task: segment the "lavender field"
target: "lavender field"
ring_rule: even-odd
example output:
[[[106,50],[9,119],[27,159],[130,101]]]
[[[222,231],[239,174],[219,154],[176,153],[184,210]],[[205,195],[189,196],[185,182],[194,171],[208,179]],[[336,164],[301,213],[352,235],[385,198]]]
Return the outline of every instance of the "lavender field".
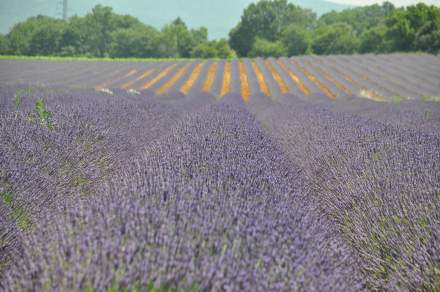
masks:
[[[440,281],[440,58],[430,55],[376,55],[263,59],[157,62],[109,62],[0,60],[0,291],[439,291]]]

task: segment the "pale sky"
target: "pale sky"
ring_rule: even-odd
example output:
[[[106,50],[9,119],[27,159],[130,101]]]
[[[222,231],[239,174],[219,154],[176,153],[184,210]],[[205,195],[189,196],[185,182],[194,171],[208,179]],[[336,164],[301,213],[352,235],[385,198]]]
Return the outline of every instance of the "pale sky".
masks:
[[[415,4],[421,2],[432,5],[440,6],[440,0],[426,0],[422,1],[418,0],[389,0],[389,2],[391,2],[395,5],[399,7],[401,6],[405,6]],[[365,5],[370,5],[376,3],[380,4],[385,1],[383,0],[378,0],[380,1],[372,0],[328,0],[328,1],[336,3],[340,3],[349,4],[360,6]]]

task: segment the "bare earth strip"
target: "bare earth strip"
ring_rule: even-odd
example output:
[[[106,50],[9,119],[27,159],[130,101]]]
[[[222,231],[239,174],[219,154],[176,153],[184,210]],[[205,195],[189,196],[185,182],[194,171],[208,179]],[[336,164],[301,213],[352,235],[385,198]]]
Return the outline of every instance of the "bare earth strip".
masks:
[[[173,64],[169,66],[162,71],[154,78],[141,87],[141,91],[143,91],[147,90],[156,83],[162,79],[169,74],[172,69],[177,66],[177,64]]]
[[[310,90],[299,77],[280,60],[277,60],[278,64],[280,65],[282,69],[286,71],[290,77],[296,84],[299,89],[305,96],[309,96],[310,94]]]
[[[292,59],[291,62],[292,62],[300,68],[303,72],[311,81],[315,83],[318,88],[328,97],[333,100],[336,99],[336,95],[315,76],[308,71],[305,67],[300,64],[296,60]]]
[[[187,95],[199,78],[201,72],[205,63],[203,62],[202,62],[195,67],[187,81],[184,83],[180,89],[180,92],[186,95]]]
[[[289,89],[287,85],[271,63],[267,60],[265,62],[266,67],[267,67],[278,86],[282,94],[287,94],[289,93]]]
[[[249,102],[250,92],[250,90],[248,78],[245,66],[243,62],[240,62],[239,66],[240,76],[241,89],[241,93],[243,100],[245,103]]]
[[[210,65],[210,66],[204,83],[202,89],[203,92],[209,92],[211,89],[214,82],[217,68],[217,63],[214,63]]]
[[[97,90],[102,90],[104,88],[111,86],[111,84],[113,84],[121,80],[128,78],[137,73],[137,70],[133,69],[128,72],[128,73],[121,77],[114,80],[111,80],[106,82],[102,84],[97,86],[96,89]]]
[[[231,64],[230,62],[226,62],[224,67],[224,71],[222,84],[221,89],[220,96],[223,97],[230,92],[231,86]]]
[[[158,95],[164,94],[166,92],[179,80],[180,80],[187,70],[191,63],[189,63],[184,66],[185,67],[180,68],[176,74],[161,87],[158,89],[157,89],[155,93]]]
[[[146,71],[143,74],[136,78],[125,83],[120,87],[123,89],[129,89],[132,85],[141,80],[149,76],[154,72],[155,72],[155,69],[150,69]]]
[[[269,97],[271,95],[270,91],[263,74],[262,73],[258,65],[254,60],[252,63],[252,65],[253,69],[257,78],[260,90],[264,95]]]

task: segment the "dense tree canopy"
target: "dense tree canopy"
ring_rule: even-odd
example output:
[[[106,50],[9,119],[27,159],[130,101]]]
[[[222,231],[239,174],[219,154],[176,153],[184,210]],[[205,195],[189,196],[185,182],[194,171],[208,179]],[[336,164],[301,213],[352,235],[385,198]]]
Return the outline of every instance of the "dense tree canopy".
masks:
[[[370,6],[358,7],[352,9],[348,9],[341,12],[337,12],[333,11],[325,14],[320,17],[317,24],[319,27],[324,26],[333,25],[339,23],[345,23],[351,26],[356,34],[361,34],[365,31],[383,22],[385,18],[391,15],[395,9],[394,5],[389,2],[385,2],[381,5],[375,4]]]
[[[318,20],[313,12],[290,3],[286,0],[261,0],[256,3],[251,4],[244,10],[240,21],[230,32],[228,40],[209,40],[207,28],[188,28],[184,21],[178,18],[159,29],[144,24],[134,17],[114,13],[111,7],[97,5],[84,17],[74,16],[65,21],[45,16],[30,17],[26,21],[16,24],[7,35],[0,35],[0,54],[77,56],[100,57],[185,58],[220,58],[268,56],[291,56],[307,54],[335,54],[405,52],[420,51],[435,53],[440,53],[440,7],[419,4],[403,8],[397,8],[389,2],[324,14]]]
[[[61,44],[61,38],[63,29],[65,22],[44,16],[30,17],[27,21],[15,25],[8,35],[9,50],[19,55],[36,55],[37,52],[42,54],[51,55],[58,49]]]
[[[290,56],[300,55],[307,54],[310,49],[312,38],[312,34],[310,30],[302,27],[295,24],[292,24],[286,28],[283,32],[281,36],[281,40],[286,49],[286,53]]]
[[[230,33],[230,43],[232,48],[237,52],[239,56],[246,56],[252,49],[252,47],[257,38],[264,39],[271,41],[276,41],[280,39],[283,32],[288,26],[294,24],[306,28],[310,28],[316,20],[316,16],[311,10],[306,10],[287,2],[287,0],[262,0],[254,4],[250,4],[244,11],[239,23]]]
[[[4,35],[0,34],[0,55],[2,54],[6,54],[8,53],[8,49],[9,45],[8,44],[8,40]]]
[[[415,41],[415,46],[417,50],[424,51],[432,53],[438,53],[440,49],[440,22],[429,21],[419,29],[416,34]]]
[[[201,43],[194,48],[191,53],[191,57],[196,58],[232,58],[236,56],[234,51],[230,48],[228,43],[226,39],[222,39],[218,41],[213,41],[205,42]]]
[[[204,43],[208,41],[208,33],[206,28],[195,29],[189,30],[184,22],[179,18],[178,18],[170,24],[165,26],[162,30],[162,38],[163,44],[166,44],[166,47],[162,47],[165,56],[170,57],[176,56],[177,57],[187,58],[190,57],[192,49],[198,45]]]
[[[310,11],[299,8],[282,0],[271,1],[265,0],[251,5],[244,11],[240,22],[230,33],[230,45],[241,56],[264,56],[268,54],[277,55],[281,53],[288,56],[301,55],[311,53],[320,55],[335,54],[370,53],[382,53],[400,51],[422,51],[436,53],[440,52],[440,8],[423,4],[419,4],[403,8],[396,8],[391,2],[385,2],[381,5],[374,5],[354,8],[338,12],[333,11],[323,15],[317,20]],[[275,15],[281,10],[281,14]]]
[[[207,55],[211,57],[233,57],[234,53],[226,40],[208,42],[208,32],[206,28],[189,29],[183,21],[179,18],[166,25],[160,30],[142,23],[134,17],[114,13],[111,7],[97,5],[92,11],[83,17],[75,16],[66,21],[43,16],[32,17],[13,27],[6,37],[0,36],[0,54],[31,55],[89,56],[94,57],[117,57],[122,58],[129,57],[150,58],[179,57],[185,58],[192,57],[202,57],[206,55],[204,47],[212,47],[212,53]]]
[[[438,52],[440,48],[438,41],[440,22],[440,8],[420,3],[416,5],[408,7],[406,10],[397,10],[386,20],[388,29],[387,32],[387,37],[390,41],[394,49],[401,51],[408,51],[421,50],[433,52]]]
[[[286,55],[286,53],[285,49],[281,43],[280,41],[269,41],[265,39],[257,37],[251,50],[248,55],[250,56],[248,57],[278,57]]]
[[[337,23],[327,26],[319,27],[315,32],[315,37],[312,46],[313,52],[320,55],[339,54],[351,54],[357,51],[358,47],[358,40],[356,35],[352,27],[345,23]]]
[[[386,52],[390,50],[390,45],[388,39],[386,38],[387,28],[385,25],[377,25],[363,32],[360,37],[359,52],[362,53],[379,53]]]
[[[158,51],[159,33],[154,28],[143,26],[137,26],[130,28],[125,28],[118,29],[111,34],[112,42],[110,48],[110,56],[119,58],[130,57],[142,58],[151,57],[159,57]]]

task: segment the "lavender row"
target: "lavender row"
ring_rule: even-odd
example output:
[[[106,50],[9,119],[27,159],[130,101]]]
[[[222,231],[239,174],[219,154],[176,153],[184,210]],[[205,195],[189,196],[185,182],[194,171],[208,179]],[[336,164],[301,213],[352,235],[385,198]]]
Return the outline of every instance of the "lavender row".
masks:
[[[404,115],[405,111],[396,111],[384,124],[379,117],[376,121],[337,108],[338,102],[330,109],[322,105],[312,105],[299,100],[290,99],[288,103],[282,105],[257,102],[250,107],[268,133],[283,146],[284,150],[295,163],[304,171],[306,187],[328,216],[337,223],[340,232],[361,259],[361,268],[367,279],[367,287],[373,289],[397,291],[401,289],[435,289],[438,275],[440,224],[440,150],[440,140],[437,133],[421,130],[414,124],[411,128],[402,126],[400,114]],[[416,106],[412,112],[418,111]]]
[[[182,111],[169,105],[145,101],[139,97],[121,94],[115,97],[94,92],[80,91],[68,91],[39,88],[26,88],[2,87],[0,98],[0,199],[0,272],[8,263],[11,255],[21,251],[22,235],[34,229],[37,222],[47,216],[51,216],[58,205],[82,200],[96,194],[96,188],[117,169],[122,167],[127,159],[166,133],[178,119]],[[42,122],[35,110],[36,98],[45,96],[44,102],[51,115],[51,127]]]
[[[66,289],[146,289],[153,287],[205,290],[292,290],[435,289],[439,258],[440,213],[439,140],[437,128],[438,107],[414,102],[387,105],[354,100],[331,103],[316,100],[312,103],[287,95],[274,101],[262,95],[252,95],[249,104],[244,106],[235,83],[232,91],[220,104],[212,105],[213,99],[194,91],[191,97],[173,96],[134,95],[119,91],[112,95],[82,91],[57,91],[44,89],[22,92],[18,109],[14,88],[2,88],[0,115],[2,185],[13,191],[0,200],[0,232],[2,256],[0,264],[10,263],[1,285],[5,290]],[[35,117],[35,97],[46,96],[47,109],[53,113],[54,127],[50,130]],[[19,212],[29,214],[30,228],[21,229]],[[62,164],[71,161],[71,171],[64,174]],[[80,185],[71,184],[78,173]]]
[[[304,186],[301,172],[261,130],[258,124],[241,104],[226,104],[208,106],[189,114],[171,132],[148,147],[115,174],[93,199],[71,206],[55,218],[40,221],[35,232],[25,237],[23,251],[6,274],[4,285],[10,289],[29,289],[80,290],[91,288],[102,290],[110,288],[147,290],[152,285],[159,287],[206,290],[251,290],[255,291],[276,290],[357,290],[364,286],[358,267],[357,259],[337,231],[334,225],[323,216]]]

